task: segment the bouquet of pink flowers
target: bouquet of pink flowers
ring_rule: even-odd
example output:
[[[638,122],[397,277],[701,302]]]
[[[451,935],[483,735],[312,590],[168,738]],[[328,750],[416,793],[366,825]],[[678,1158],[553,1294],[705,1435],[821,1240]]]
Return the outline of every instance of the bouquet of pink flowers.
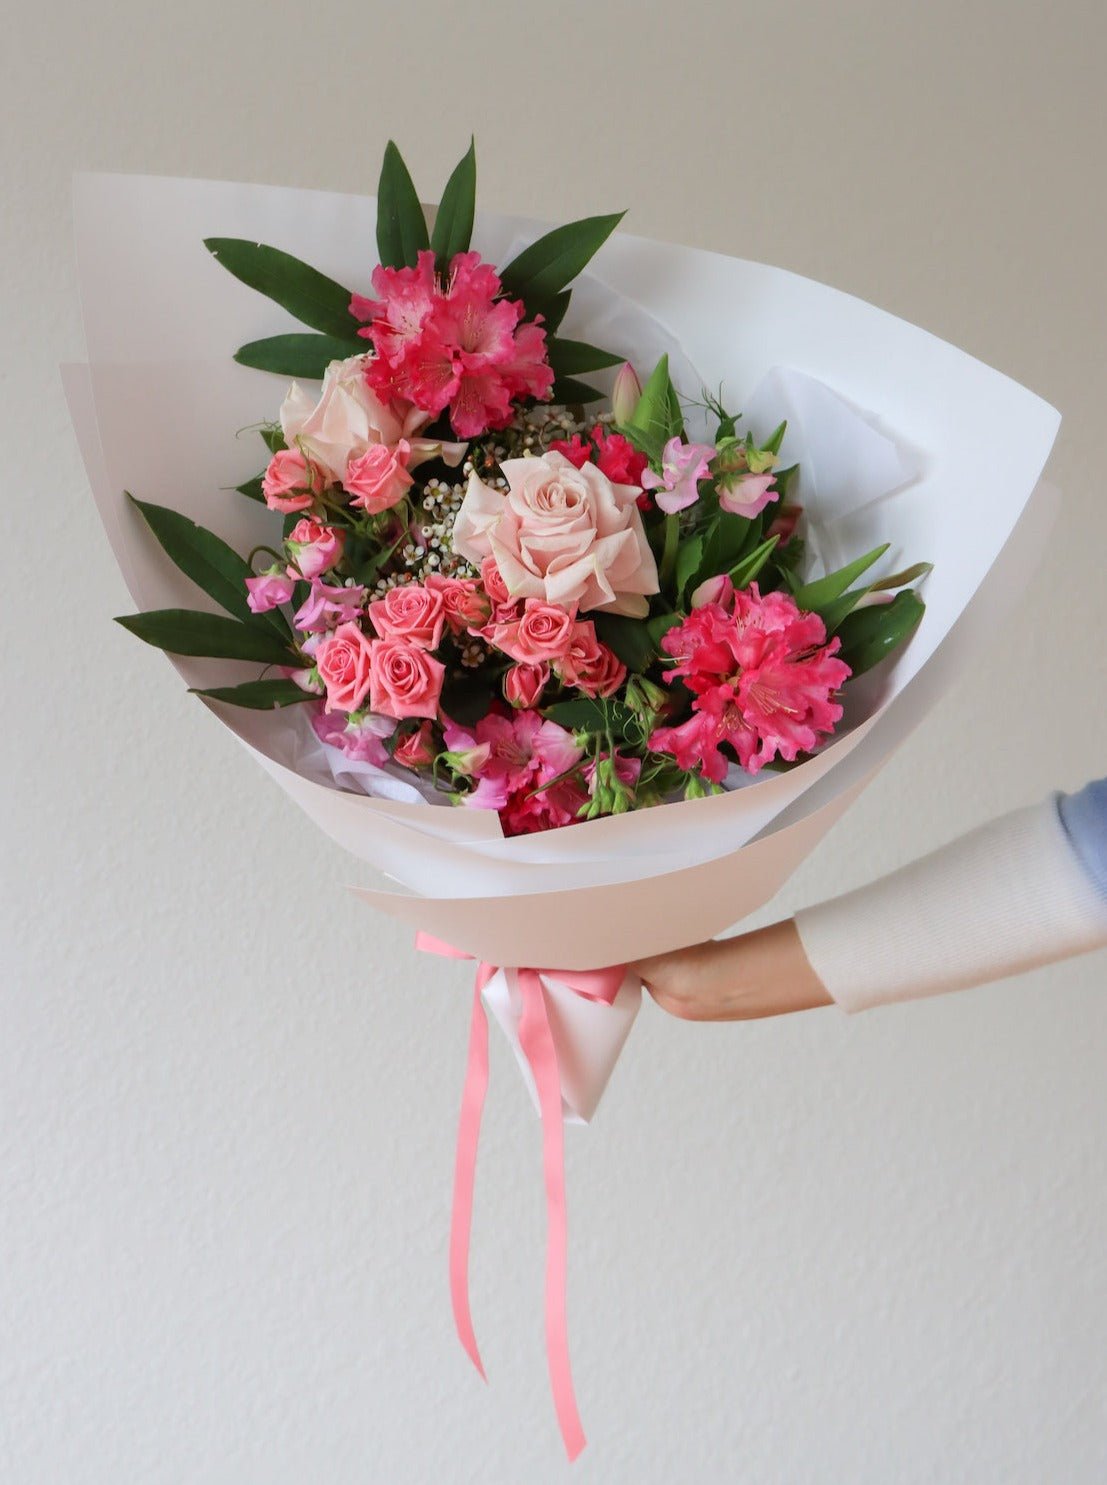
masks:
[[[284,519],[271,542],[241,557],[210,531],[141,498],[134,502],[172,561],[230,615],[163,609],[119,620],[134,634],[172,653],[258,661],[260,678],[201,694],[248,708],[304,705],[319,741],[363,765],[416,773],[457,805],[498,811],[505,835],[529,833],[720,790],[731,780],[811,755],[842,719],[841,688],[908,640],[924,610],[913,583],[930,569],[923,563],[876,581],[866,578],[887,543],[817,577],[809,572],[794,466],[780,467],[786,419],[762,442],[716,396],[693,388],[712,424],[710,442],[691,440],[664,354],[643,385],[621,352],[558,336],[575,279],[621,218],[591,217],[551,230],[498,270],[469,248],[475,209],[475,160],[472,145],[449,181],[431,231],[398,150],[390,144],[382,168],[372,298],[345,288],[277,248],[234,239],[208,239],[207,247],[234,276],[278,302],[316,333],[276,335],[241,347],[238,362],[295,378],[262,436],[271,456],[264,471],[238,489]],[[609,400],[579,377],[621,365]]]
[[[467,1260],[478,1129],[488,1070],[487,1009],[506,1033],[541,1116],[548,1222],[546,1326],[552,1393],[569,1457],[583,1446],[566,1340],[563,1122],[590,1120],[635,1019],[642,987],[626,963],[715,935],[767,902],[1000,622],[1036,561],[1052,505],[1040,475],[1059,424],[1054,410],[994,370],[876,308],[775,268],[614,232],[619,216],[595,216],[547,231],[532,222],[475,212],[475,157],[470,147],[430,217],[391,144],[376,199],[225,183],[108,176],[78,178],[75,215],[88,364],[65,368],[66,391],[93,493],[139,613],[119,622],[166,653],[189,686],[318,826],[382,878],[357,894],[418,931],[420,948],[478,960],[457,1155],[449,1276],[459,1337],[480,1368],[468,1305]],[[375,222],[379,264],[365,262]],[[249,444],[216,436],[239,426]],[[267,372],[286,378],[281,402]]]

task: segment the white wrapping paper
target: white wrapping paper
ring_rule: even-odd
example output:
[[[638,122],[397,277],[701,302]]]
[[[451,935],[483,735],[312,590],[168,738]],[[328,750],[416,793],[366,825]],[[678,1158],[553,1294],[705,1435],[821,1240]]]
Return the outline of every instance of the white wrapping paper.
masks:
[[[745,411],[757,433],[790,419],[783,456],[800,461],[815,553],[831,567],[889,541],[881,573],[924,558],[936,564],[924,588],[928,611],[910,644],[888,664],[848,687],[847,727],[816,757],[785,773],[765,774],[724,795],[505,841],[495,813],[432,807],[410,780],[394,779],[387,798],[365,794],[366,779],[330,777],[294,715],[210,708],[322,829],[381,876],[358,893],[367,903],[495,964],[585,968],[618,963],[713,936],[768,900],[998,623],[1037,553],[1053,496],[1037,484],[1060,423],[1056,412],[1030,392],[929,334],[849,296],[765,265],[618,234],[601,249],[574,300],[563,333],[600,342],[645,364],[667,349],[683,394],[697,396],[702,383]],[[85,175],[75,183],[75,227],[89,363],[64,369],[66,390],[89,479],[115,554],[138,607],[212,607],[175,569],[124,503],[122,490],[186,512],[242,551],[273,538],[278,517],[228,491],[265,463],[257,435],[233,433],[274,415],[284,385],[230,360],[238,344],[297,327],[282,310],[236,281],[205,251],[203,237],[225,235],[273,243],[363,291],[374,260],[374,202],[369,198],[216,182]],[[589,1118],[632,1021],[637,990],[612,1007],[570,1003],[546,986],[564,1065],[563,1097],[568,1115]],[[473,245],[492,261],[505,262],[511,244],[537,236],[540,223],[479,215]],[[181,657],[172,661],[190,686],[211,686],[251,678],[257,667]],[[512,1037],[511,977],[504,975],[487,1001]]]

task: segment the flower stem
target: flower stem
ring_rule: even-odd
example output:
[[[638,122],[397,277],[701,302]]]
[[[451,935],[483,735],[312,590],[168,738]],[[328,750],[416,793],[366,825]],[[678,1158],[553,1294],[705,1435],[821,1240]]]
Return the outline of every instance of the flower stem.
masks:
[[[669,513],[665,519],[664,541],[659,574],[659,584],[663,590],[672,577],[679,544],[679,516],[675,513]]]

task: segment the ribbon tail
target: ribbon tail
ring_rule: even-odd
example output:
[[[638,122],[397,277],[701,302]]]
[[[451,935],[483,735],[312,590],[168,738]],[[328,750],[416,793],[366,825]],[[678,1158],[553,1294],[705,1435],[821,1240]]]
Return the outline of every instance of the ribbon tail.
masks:
[[[469,1295],[469,1254],[476,1165],[481,1120],[489,1072],[488,1035],[487,1019],[482,1002],[482,992],[492,971],[482,964],[478,969],[474,992],[466,1073],[459,1122],[449,1249],[449,1269],[451,1300],[458,1337],[481,1377],[487,1380],[472,1324]]]
[[[578,1412],[572,1378],[568,1342],[566,1303],[567,1280],[567,1212],[564,1171],[563,1119],[559,1067],[543,987],[537,971],[521,969],[517,971],[523,1004],[518,1037],[531,1069],[538,1094],[543,1140],[543,1159],[547,1206],[547,1253],[545,1299],[547,1354],[552,1394],[563,1440],[570,1463],[580,1454],[586,1442]]]

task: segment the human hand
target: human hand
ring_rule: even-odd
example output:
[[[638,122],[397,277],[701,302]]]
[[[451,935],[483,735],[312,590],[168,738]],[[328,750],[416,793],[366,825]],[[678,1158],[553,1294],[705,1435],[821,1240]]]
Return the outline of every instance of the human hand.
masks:
[[[832,999],[810,965],[794,921],[789,919],[738,937],[701,943],[690,948],[648,958],[631,965],[657,1003],[664,1011],[681,1019],[700,1021],[722,1021],[754,1019],[832,1004]]]

